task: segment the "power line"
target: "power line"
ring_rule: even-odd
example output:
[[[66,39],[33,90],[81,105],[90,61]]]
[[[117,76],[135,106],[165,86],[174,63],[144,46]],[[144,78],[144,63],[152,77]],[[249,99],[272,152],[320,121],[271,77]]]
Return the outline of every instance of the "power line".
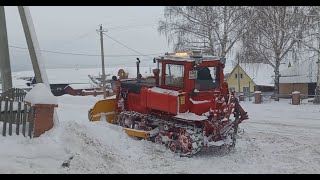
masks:
[[[140,25],[137,25],[137,21],[135,22],[133,22],[131,21],[133,25],[126,25],[124,26],[122,25],[108,28],[108,30],[113,29],[124,28],[131,27],[135,27]],[[157,20],[156,20],[152,18],[151,18],[148,20],[144,21],[144,23],[148,23],[153,24],[157,23]],[[105,22],[101,24],[104,25],[108,25],[106,24],[110,25],[110,22]]]
[[[49,53],[58,54],[70,55],[79,56],[99,56],[99,57],[102,55],[94,54],[79,53],[67,52],[63,52],[47,50],[41,50],[41,51]],[[116,55],[105,55],[105,57],[125,57],[140,56],[136,54],[124,55],[118,55],[114,54]],[[16,46],[10,45],[8,46],[16,49],[21,49],[26,50],[29,48]],[[145,55],[143,56],[152,55],[159,55],[164,53],[152,53],[150,54]],[[140,52],[139,54],[141,55]]]
[[[152,23],[142,24],[128,25],[122,26],[124,25],[120,26],[117,26],[109,28],[107,29],[109,30],[120,29],[129,28],[143,26],[150,25],[154,25],[158,22],[154,22]],[[61,47],[74,42],[75,41],[86,37],[92,33],[91,30],[90,31],[82,34],[68,41],[66,41],[63,43],[62,44],[58,49],[61,48]]]
[[[86,32],[88,33],[84,33],[71,40],[67,41],[66,41],[60,45],[60,47],[56,49],[59,49],[64,46],[68,44],[70,44],[76,41],[77,40],[84,38],[90,35],[91,35],[92,32]]]
[[[127,48],[143,56],[148,57],[152,59],[153,58],[149,56],[141,53],[133,49],[122,43],[110,36],[104,33],[103,34],[108,37],[114,41]]]
[[[158,22],[154,22],[152,23],[142,24],[138,25],[124,26],[119,26],[115,27],[107,28],[107,30],[112,30],[117,29],[130,28],[142,26],[150,25],[154,25]]]

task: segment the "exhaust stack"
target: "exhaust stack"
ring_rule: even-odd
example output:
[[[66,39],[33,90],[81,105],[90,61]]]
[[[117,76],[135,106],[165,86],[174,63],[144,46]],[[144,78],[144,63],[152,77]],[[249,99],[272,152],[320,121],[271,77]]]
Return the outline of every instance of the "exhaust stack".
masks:
[[[136,62],[137,68],[137,81],[140,82],[141,80],[141,76],[139,66],[141,61],[140,61],[138,57]]]

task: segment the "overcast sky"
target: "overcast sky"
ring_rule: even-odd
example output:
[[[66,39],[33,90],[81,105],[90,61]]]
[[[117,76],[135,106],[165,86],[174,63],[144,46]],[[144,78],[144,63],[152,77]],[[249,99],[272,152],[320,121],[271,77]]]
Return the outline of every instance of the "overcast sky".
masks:
[[[145,6],[141,7],[125,6],[114,6],[110,7],[106,6],[102,7],[96,6],[81,7],[71,6],[52,6],[43,7],[39,6],[33,7],[31,5],[30,9],[41,49],[45,50],[70,53],[79,53],[93,55],[100,55],[100,42],[99,35],[95,30],[99,28],[99,24],[103,24],[103,27],[108,30],[107,34],[127,46],[143,54],[156,54],[160,53],[171,52],[172,48],[168,44],[165,36],[159,34],[157,30],[158,20],[163,17],[163,7],[157,6]],[[97,56],[79,56],[42,52],[47,68],[76,67],[100,67],[101,63],[101,57]],[[17,6],[5,7],[9,42],[9,46],[23,47],[27,47]],[[10,54],[12,71],[28,70],[32,70],[30,58],[27,50],[10,47]],[[152,59],[141,56],[123,57],[105,57],[106,66],[134,66],[136,57],[142,59],[142,66],[148,66],[152,64]],[[123,46],[104,35],[104,43],[105,55],[136,55],[137,53]],[[151,58],[158,55],[150,55]]]

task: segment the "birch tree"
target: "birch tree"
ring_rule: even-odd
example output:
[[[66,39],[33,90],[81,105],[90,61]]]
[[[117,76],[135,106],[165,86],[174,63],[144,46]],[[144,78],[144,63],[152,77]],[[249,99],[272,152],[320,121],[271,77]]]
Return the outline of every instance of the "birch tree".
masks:
[[[313,103],[316,104],[320,104],[320,7],[318,6],[314,6],[316,7],[310,7],[308,12],[309,13],[305,15],[306,17],[311,19],[310,28],[311,32],[309,32],[311,41],[306,41],[302,39],[299,39],[300,42],[312,51],[316,53],[318,57],[317,66],[317,83],[315,91],[315,97]],[[316,42],[312,39],[316,39],[318,43],[314,43]]]
[[[274,77],[275,91],[275,100],[278,101],[279,99],[278,95],[279,93],[279,80],[280,76],[279,71],[280,64],[284,61],[288,53],[298,41],[298,39],[302,39],[303,33],[306,29],[305,21],[300,14],[303,13],[303,7],[276,6],[268,7],[254,7],[256,14],[255,18],[248,31],[244,36],[244,44],[246,44],[250,50],[254,52],[263,62],[268,64],[273,67],[275,75]]]
[[[229,6],[176,6],[170,6],[164,8],[164,19],[159,21],[158,31],[167,37],[169,43],[173,43],[175,51],[183,51],[201,47],[205,51],[210,54],[218,55],[222,57],[225,57],[242,35],[251,21],[250,21],[253,16],[251,9],[247,7]]]

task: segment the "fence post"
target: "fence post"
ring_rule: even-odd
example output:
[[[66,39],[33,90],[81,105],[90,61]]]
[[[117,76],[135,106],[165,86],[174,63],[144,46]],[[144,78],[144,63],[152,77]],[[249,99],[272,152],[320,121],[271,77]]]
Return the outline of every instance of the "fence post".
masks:
[[[10,118],[6,118],[9,120],[9,135],[12,136],[12,129],[13,115],[13,101],[14,103],[13,99],[10,99],[10,109],[9,114],[10,112],[9,117]]]
[[[27,107],[28,107],[26,103],[24,103],[24,107],[23,120],[22,133],[25,137],[26,126],[26,122],[27,112]]]
[[[300,98],[301,100],[300,96],[300,92],[298,91],[294,91],[294,93],[293,91],[291,95],[292,101],[292,105],[299,105],[300,103]]]
[[[8,112],[7,114],[8,110],[8,99],[6,96],[5,101],[4,115],[3,124],[3,130],[2,135],[5,136],[6,136],[6,128],[7,120],[7,116]]]
[[[45,85],[41,83],[39,83],[31,89],[27,94],[25,97],[25,102],[30,105],[33,112],[32,114],[31,112],[33,122],[31,123],[35,126],[33,126],[33,137],[39,137],[39,136],[52,128],[53,128],[54,122],[54,108],[59,106],[57,104],[57,99],[52,93],[50,89]],[[44,96],[47,98],[45,100],[41,97]],[[41,96],[38,95],[41,93]]]
[[[0,123],[2,120],[2,97],[0,95]]]
[[[19,100],[18,105],[18,107],[16,119],[16,134],[19,135],[20,120],[21,114],[21,103]]]
[[[36,105],[32,105],[31,109],[33,110],[32,117],[34,118],[32,118],[34,126],[33,137],[39,137],[39,136],[52,128],[54,124],[53,122],[54,108],[58,107],[58,105],[56,104],[34,104]]]
[[[34,113],[34,108],[32,105],[29,113],[28,116],[29,126],[27,127],[29,127],[28,131],[28,135],[31,139],[32,137],[32,136],[34,133],[34,117],[35,117],[34,115],[35,111]]]
[[[255,100],[255,104],[261,104],[262,100],[262,96],[261,91],[255,91],[254,94]]]

